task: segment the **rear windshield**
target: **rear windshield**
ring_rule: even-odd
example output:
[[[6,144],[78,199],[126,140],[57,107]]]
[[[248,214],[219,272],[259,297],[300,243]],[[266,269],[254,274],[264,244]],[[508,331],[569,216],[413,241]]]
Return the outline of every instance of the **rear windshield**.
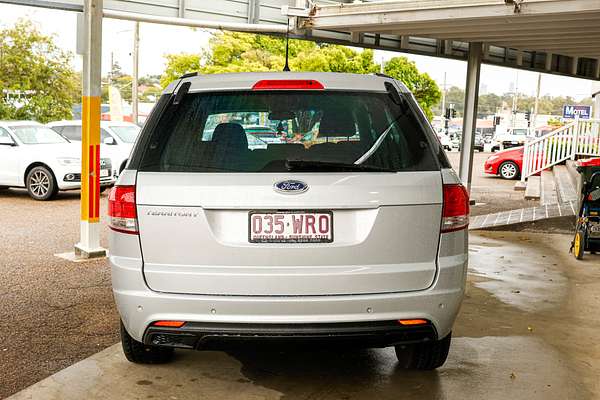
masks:
[[[284,172],[298,170],[313,172],[348,171],[370,172],[375,171],[417,171],[440,170],[425,131],[406,98],[394,99],[387,93],[324,91],[247,91],[243,92],[201,93],[186,94],[178,105],[169,104],[151,132],[145,132],[149,137],[139,164],[139,170],[165,172]]]

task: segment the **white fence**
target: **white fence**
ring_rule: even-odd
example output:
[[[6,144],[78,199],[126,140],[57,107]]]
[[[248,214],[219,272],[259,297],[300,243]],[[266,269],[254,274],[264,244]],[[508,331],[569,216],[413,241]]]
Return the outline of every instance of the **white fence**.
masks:
[[[523,181],[527,178],[568,159],[575,159],[576,156],[600,156],[600,119],[575,119],[574,121],[532,141],[526,143],[524,149],[521,177]]]

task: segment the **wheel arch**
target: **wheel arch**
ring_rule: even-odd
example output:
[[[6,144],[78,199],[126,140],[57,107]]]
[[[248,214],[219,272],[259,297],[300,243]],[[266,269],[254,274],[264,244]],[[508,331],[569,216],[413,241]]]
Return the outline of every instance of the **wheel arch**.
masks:
[[[34,168],[39,166],[44,167],[51,173],[57,185],[58,185],[58,180],[57,182],[56,176],[54,172],[50,166],[43,162],[37,161],[30,163],[25,170],[23,177],[23,182],[25,187],[27,187],[27,177],[30,171]]]

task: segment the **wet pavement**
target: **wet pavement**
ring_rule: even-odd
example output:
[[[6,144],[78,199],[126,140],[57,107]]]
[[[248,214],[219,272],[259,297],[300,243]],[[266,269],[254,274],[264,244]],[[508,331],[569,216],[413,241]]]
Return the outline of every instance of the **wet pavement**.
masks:
[[[118,316],[112,296],[109,270],[104,259],[79,264],[69,262],[54,255],[71,251],[79,238],[79,191],[60,192],[55,200],[48,202],[33,201],[23,189],[0,190],[0,372],[0,399],[8,396],[104,349],[118,341]],[[476,153],[474,163],[473,198],[479,203],[470,209],[473,216],[514,208],[525,207],[528,203],[522,204],[522,192],[513,191],[513,182],[482,175],[482,165],[488,153]],[[107,192],[101,195],[101,246],[108,246],[106,222]],[[458,153],[454,152],[448,154],[454,165],[458,163]]]
[[[115,345],[58,373],[19,393],[10,399],[190,399],[438,399],[600,399],[600,256],[588,255],[580,262],[568,254],[570,236],[529,233],[472,232],[470,248],[470,271],[466,297],[454,331],[454,337],[448,361],[441,369],[428,372],[408,371],[398,368],[393,349],[317,349],[311,351],[289,348],[275,350],[251,345],[226,351],[178,352],[172,364],[156,366],[131,365],[124,359],[119,345]]]

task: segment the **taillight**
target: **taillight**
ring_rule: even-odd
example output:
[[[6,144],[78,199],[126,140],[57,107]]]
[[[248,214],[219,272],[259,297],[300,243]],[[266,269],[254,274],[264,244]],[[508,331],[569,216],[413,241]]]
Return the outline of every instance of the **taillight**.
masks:
[[[253,85],[252,90],[323,90],[324,86],[318,81],[309,79],[303,80],[261,80],[257,82]]]
[[[135,186],[114,186],[109,194],[108,203],[109,228],[118,232],[132,234],[138,234],[138,229],[136,209],[135,190]]]
[[[469,196],[467,191],[463,185],[459,184],[447,184],[443,186],[443,201],[442,220],[441,233],[461,230],[467,228],[469,223]]]

